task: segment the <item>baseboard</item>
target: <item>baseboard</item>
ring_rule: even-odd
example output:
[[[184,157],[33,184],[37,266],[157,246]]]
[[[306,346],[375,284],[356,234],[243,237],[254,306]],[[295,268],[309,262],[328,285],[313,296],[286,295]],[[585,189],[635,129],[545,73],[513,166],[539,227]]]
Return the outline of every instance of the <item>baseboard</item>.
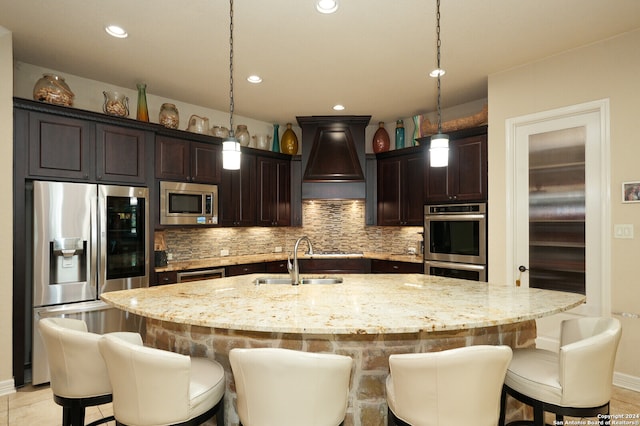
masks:
[[[640,377],[633,376],[621,373],[614,372],[613,383],[616,387],[617,386],[638,392],[640,392]]]
[[[11,394],[16,392],[14,381],[13,379],[8,379],[10,380],[0,381],[0,396]]]

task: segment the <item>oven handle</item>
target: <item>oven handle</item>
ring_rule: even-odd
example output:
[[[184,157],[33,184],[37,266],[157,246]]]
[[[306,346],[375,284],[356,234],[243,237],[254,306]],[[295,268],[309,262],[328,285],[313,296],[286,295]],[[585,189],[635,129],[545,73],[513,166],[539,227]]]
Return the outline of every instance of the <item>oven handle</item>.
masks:
[[[451,220],[479,220],[486,219],[486,215],[482,214],[462,214],[458,215],[454,214],[445,214],[441,215],[435,214],[426,214],[425,217],[426,220],[436,220],[440,221]]]
[[[425,266],[430,266],[444,268],[465,270],[474,271],[481,271],[485,269],[485,265],[480,265],[460,263],[446,262],[435,261],[429,260],[425,260]]]

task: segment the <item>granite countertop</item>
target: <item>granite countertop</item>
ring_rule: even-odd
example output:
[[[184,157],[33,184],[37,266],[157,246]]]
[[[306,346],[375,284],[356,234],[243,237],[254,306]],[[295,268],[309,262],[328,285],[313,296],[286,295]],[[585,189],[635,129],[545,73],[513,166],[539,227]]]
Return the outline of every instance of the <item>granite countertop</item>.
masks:
[[[295,286],[283,284],[255,285],[255,280],[265,274],[254,274],[185,283],[104,293],[101,298],[110,305],[138,315],[163,321],[225,329],[266,332],[326,334],[383,334],[470,329],[525,321],[557,313],[582,304],[586,297],[577,294],[503,285],[418,274],[345,274],[343,284],[310,284]]]
[[[287,260],[287,252],[273,253],[250,255],[216,257],[205,259],[197,259],[186,261],[170,261],[167,266],[154,268],[156,272],[180,271],[193,269],[212,268],[243,264],[256,263]],[[397,261],[416,263],[423,263],[422,255],[395,254],[375,252],[365,252],[356,254],[339,254],[331,255],[325,254],[307,255],[300,254],[298,259],[311,258],[362,258]]]

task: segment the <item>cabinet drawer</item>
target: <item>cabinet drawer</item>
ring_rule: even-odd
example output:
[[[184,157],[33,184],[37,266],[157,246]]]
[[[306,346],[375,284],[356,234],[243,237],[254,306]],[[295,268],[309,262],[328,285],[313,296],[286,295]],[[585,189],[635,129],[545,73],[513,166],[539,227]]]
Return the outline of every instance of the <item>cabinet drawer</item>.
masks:
[[[233,265],[226,267],[226,276],[233,276],[242,275],[265,272],[265,263],[254,263],[252,264]]]
[[[424,271],[423,263],[416,263],[396,261],[378,260],[371,260],[371,273],[423,273]]]
[[[322,273],[326,274],[345,273],[367,273],[370,268],[368,259],[360,258],[333,258],[331,259],[299,259],[299,267],[301,273]]]
[[[286,273],[288,272],[287,267],[287,263],[286,259],[281,261],[277,261],[267,262],[265,265],[265,272],[270,273]]]
[[[175,271],[169,271],[165,272],[160,272],[156,273],[157,286],[158,285],[172,284],[177,283],[177,272]]]

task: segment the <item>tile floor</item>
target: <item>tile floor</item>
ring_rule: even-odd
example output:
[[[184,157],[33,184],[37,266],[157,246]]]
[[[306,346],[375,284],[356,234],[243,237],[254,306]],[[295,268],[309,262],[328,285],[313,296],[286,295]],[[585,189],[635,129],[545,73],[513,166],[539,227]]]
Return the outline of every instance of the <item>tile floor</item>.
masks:
[[[29,426],[33,425],[54,426],[61,426],[62,409],[53,402],[52,395],[48,385],[41,386],[25,386],[12,395],[0,396],[0,426]],[[623,414],[640,415],[640,393],[615,386],[611,403],[611,414]],[[86,414],[86,424],[113,414],[111,404],[106,404],[101,406],[88,408]],[[628,423],[611,421],[611,424],[625,424],[633,426],[640,426],[640,419],[627,419]],[[597,424],[576,420],[575,425]],[[553,425],[553,418],[549,417],[546,422]],[[116,422],[108,422],[107,426],[114,426]]]

